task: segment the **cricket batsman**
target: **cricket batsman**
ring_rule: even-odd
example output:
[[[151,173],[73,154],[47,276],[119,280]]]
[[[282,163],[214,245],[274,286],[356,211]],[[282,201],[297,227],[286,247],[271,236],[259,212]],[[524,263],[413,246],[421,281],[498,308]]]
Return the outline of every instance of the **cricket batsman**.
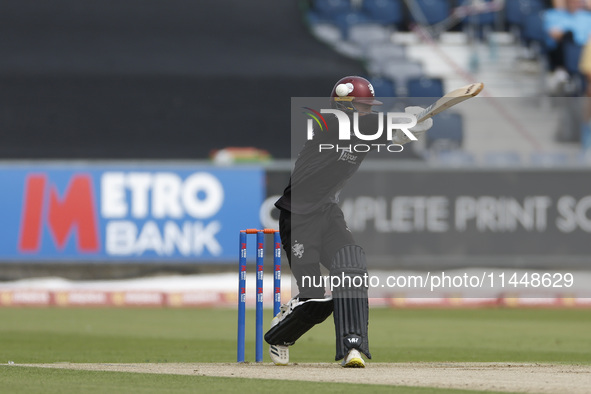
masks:
[[[343,360],[341,366],[351,368],[365,368],[364,356],[371,360],[368,338],[368,293],[367,280],[362,286],[354,285],[356,277],[367,277],[367,268],[364,250],[357,244],[348,228],[338,202],[339,193],[347,181],[358,169],[367,153],[350,150],[320,151],[319,147],[342,144],[339,140],[339,115],[348,117],[352,126],[356,117],[359,130],[370,134],[378,130],[379,115],[372,111],[372,107],[382,105],[375,97],[374,89],[369,81],[359,76],[348,76],[339,80],[333,87],[330,98],[331,107],[342,112],[324,115],[328,131],[322,131],[315,125],[313,138],[306,142],[298,156],[289,183],[275,206],[280,210],[279,227],[282,243],[298,287],[298,295],[285,304],[271,322],[271,328],[265,335],[272,361],[277,365],[286,365],[289,361],[289,347],[315,325],[321,323],[333,313],[336,339],[336,361]],[[389,141],[385,132],[371,144],[402,145],[412,140],[401,130],[396,130]],[[339,279],[332,288],[332,297],[325,297],[325,287],[315,285],[321,277],[321,264],[329,271],[331,278]],[[428,119],[407,130],[417,138],[432,127],[434,120]],[[367,143],[352,133],[346,144]],[[419,107],[406,107],[405,113],[415,115],[423,110]],[[315,282],[303,278],[319,278]],[[415,116],[408,116],[416,121]]]

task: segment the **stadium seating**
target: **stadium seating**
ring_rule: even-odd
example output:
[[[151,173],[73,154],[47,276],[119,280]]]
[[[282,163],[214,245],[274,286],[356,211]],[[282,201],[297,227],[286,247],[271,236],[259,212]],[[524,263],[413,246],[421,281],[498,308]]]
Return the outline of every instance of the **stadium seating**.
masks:
[[[440,78],[435,78],[422,77],[418,78],[412,78],[407,81],[407,88],[409,97],[417,97],[438,98],[444,95],[444,91],[443,80]]]
[[[378,77],[368,77],[368,80],[371,82],[375,92],[376,97],[396,97],[396,87],[395,82],[389,79]]]
[[[543,12],[535,12],[523,16],[521,27],[521,34],[524,44],[530,47],[534,47],[541,52],[544,51],[547,34],[544,30]]]
[[[405,14],[402,2],[402,0],[363,0],[362,9],[372,20],[378,23],[400,26],[405,21]]]
[[[407,97],[406,101],[408,105],[427,107],[436,99],[444,95],[443,79],[439,78],[432,78],[423,76],[416,78],[411,78],[407,80]]]
[[[474,23],[481,26],[484,25],[493,25],[496,20],[496,12],[486,12],[481,14],[470,15],[466,16],[463,21],[465,23]],[[473,2],[470,0],[463,0],[460,2],[460,6],[470,5]],[[485,0],[486,3],[491,3],[492,0]]]
[[[407,81],[412,78],[417,78],[424,75],[424,67],[422,63],[417,61],[392,59],[385,59],[381,65],[380,76],[393,80],[396,83],[398,96],[408,96],[407,85]]]
[[[349,36],[350,28],[355,25],[362,24],[371,23],[371,18],[364,13],[359,11],[349,11],[342,13],[338,13],[333,16],[332,22],[341,30],[342,36],[344,40],[348,40]]]
[[[408,57],[406,42],[411,46],[413,41],[398,30],[407,30],[411,22],[433,25],[448,19],[454,7],[472,4],[471,0],[351,0],[348,8],[338,0],[311,0],[310,4],[327,3],[319,6],[315,5],[310,8],[311,12],[318,13],[331,7],[334,11],[330,18],[333,29],[324,29],[331,41],[340,40],[333,46],[339,53],[364,61],[367,77],[373,84],[377,97],[390,98],[401,106],[398,110],[404,111],[404,106],[413,105],[427,106],[445,93],[442,79],[424,73],[424,64]],[[532,67],[531,60],[537,63],[535,70],[541,91],[546,93],[547,86],[548,58],[543,18],[548,2],[541,0],[505,0],[503,10],[465,16],[459,26],[437,25],[433,31],[435,39],[439,39],[440,30],[462,31],[466,34],[441,36],[443,45],[458,40],[473,37],[499,37],[500,45],[521,45],[514,51],[519,61],[528,61],[527,66]],[[426,138],[426,146],[431,158],[435,151],[443,161],[444,151],[461,152],[463,140],[463,123],[461,115],[452,111],[446,111],[436,117],[436,125]],[[581,48],[571,42],[565,46],[564,56],[565,64],[572,78],[565,85],[564,96],[580,96],[584,90],[584,80],[578,70]],[[524,159],[516,152],[492,152],[479,159],[479,163],[492,166],[511,166],[524,164]],[[563,164],[560,157],[532,157],[526,162],[544,165]],[[468,164],[474,161],[474,157],[461,157],[457,155],[450,155],[449,163]],[[487,36],[488,31],[499,31],[499,35]],[[384,100],[385,106],[389,104],[389,100]],[[509,29],[511,36],[504,34]],[[494,0],[481,0],[488,3]],[[491,43],[491,60],[493,48]]]
[[[488,33],[494,30],[497,19],[498,13],[491,11],[492,12],[475,13],[466,15],[461,22],[462,28],[464,31],[480,39],[487,37]],[[461,0],[459,3],[460,6],[468,6],[472,4],[472,0]],[[491,3],[492,0],[485,0],[486,3]]]
[[[505,1],[505,21],[508,26],[513,26],[520,30],[523,25],[525,16],[541,12],[545,7],[543,0],[511,0],[509,1]]]
[[[365,48],[372,43],[388,43],[388,41],[392,32],[389,28],[377,23],[372,22],[368,23],[356,24],[349,27],[349,33],[348,37],[349,41]]]
[[[447,0],[417,0],[413,3],[416,7],[416,12],[420,14],[415,17],[410,16],[412,20],[420,24],[427,24],[431,25],[442,21],[449,17],[450,13],[450,2]],[[424,21],[422,17],[422,16],[424,16]]]

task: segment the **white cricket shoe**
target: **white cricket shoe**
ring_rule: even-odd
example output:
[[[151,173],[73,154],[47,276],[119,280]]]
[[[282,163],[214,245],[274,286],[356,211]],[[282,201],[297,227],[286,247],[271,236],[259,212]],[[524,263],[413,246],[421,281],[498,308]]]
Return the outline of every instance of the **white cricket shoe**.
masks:
[[[269,345],[269,354],[274,364],[282,366],[288,365],[289,361],[289,350],[288,346],[278,345]],[[272,328],[285,318],[286,315],[298,304],[299,300],[296,298],[292,299],[286,304],[281,305],[279,313],[272,319],[270,327]]]
[[[360,353],[357,349],[351,349],[347,355],[342,362],[342,367],[347,368],[365,368],[365,362],[362,357]]]
[[[277,345],[269,345],[269,352],[271,359],[275,365],[284,366],[288,365],[289,361],[289,349],[287,346]]]

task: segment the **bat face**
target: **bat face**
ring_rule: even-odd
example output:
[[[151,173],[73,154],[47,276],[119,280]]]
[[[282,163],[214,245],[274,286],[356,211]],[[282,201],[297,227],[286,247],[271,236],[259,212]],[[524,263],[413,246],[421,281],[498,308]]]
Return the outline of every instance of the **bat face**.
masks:
[[[450,98],[469,97],[473,97],[477,95],[482,91],[484,87],[484,83],[472,83],[474,84],[467,85],[463,87],[456,89],[446,94],[441,98]]]
[[[484,89],[484,84],[479,82],[480,83],[474,83],[457,89],[443,96],[417,116],[417,121],[420,122],[433,116],[447,109],[479,94]]]
[[[477,95],[482,91],[484,87],[484,83],[476,83],[466,86],[466,87],[464,95],[471,96],[473,97]]]

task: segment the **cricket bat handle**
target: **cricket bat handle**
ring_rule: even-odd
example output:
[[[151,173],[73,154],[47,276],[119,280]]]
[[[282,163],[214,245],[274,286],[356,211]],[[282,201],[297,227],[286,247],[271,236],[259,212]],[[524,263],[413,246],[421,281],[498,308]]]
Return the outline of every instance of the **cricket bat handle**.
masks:
[[[434,115],[431,111],[435,105],[436,104],[431,104],[430,106],[426,108],[416,116],[417,120],[417,124],[430,118]]]

